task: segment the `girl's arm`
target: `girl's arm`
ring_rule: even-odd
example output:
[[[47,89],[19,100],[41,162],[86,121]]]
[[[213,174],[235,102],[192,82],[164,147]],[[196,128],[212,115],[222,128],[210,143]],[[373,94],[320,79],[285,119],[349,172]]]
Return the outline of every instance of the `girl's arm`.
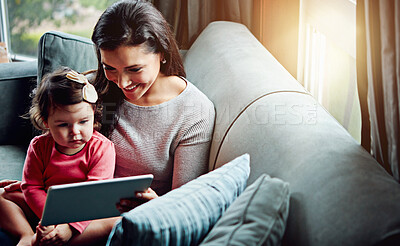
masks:
[[[23,171],[23,178],[21,186],[26,202],[36,215],[41,218],[45,203],[46,197],[46,193],[43,180],[44,165],[41,156],[39,155],[39,151],[34,148],[33,145],[34,140],[32,140],[30,145],[28,148],[24,166]]]

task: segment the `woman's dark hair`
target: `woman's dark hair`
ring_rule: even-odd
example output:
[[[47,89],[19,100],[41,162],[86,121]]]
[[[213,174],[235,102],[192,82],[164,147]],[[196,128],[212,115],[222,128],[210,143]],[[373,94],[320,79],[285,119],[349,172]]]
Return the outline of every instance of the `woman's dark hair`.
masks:
[[[114,106],[115,110],[112,119],[103,121],[103,126],[102,133],[107,136],[110,134],[118,120],[118,109],[124,97],[122,91],[113,83],[111,83],[106,79],[101,61],[100,50],[114,50],[122,46],[135,46],[144,44],[148,52],[159,54],[164,58],[166,62],[161,64],[160,72],[167,76],[175,75],[184,77],[186,76],[177,44],[172,32],[170,26],[160,12],[149,2],[141,0],[125,0],[115,3],[106,9],[99,19],[94,28],[92,36],[92,40],[95,45],[98,61],[98,69],[94,84],[105,105],[104,110],[109,111],[110,106]],[[107,116],[107,111],[103,113]]]
[[[78,83],[71,80],[66,77],[67,73],[71,71],[71,68],[63,67],[51,73],[46,74],[42,79],[38,87],[34,90],[33,95],[32,104],[29,113],[30,119],[35,128],[44,132],[48,131],[44,123],[48,118],[51,111],[60,106],[71,105],[79,103],[83,101],[82,89],[85,84]],[[101,105],[98,105],[87,102],[92,105],[94,112],[94,129],[98,130],[102,127],[100,123],[102,111]]]

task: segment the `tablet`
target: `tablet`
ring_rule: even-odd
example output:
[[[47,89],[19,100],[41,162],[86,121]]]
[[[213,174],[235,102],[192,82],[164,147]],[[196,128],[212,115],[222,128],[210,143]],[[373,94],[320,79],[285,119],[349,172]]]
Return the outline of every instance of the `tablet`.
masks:
[[[43,211],[41,224],[44,226],[60,224],[97,219],[119,216],[120,214],[116,207],[116,203],[122,198],[134,197],[135,191],[145,191],[151,184],[154,175],[149,174],[147,175],[142,175],[104,180],[83,182],[51,186],[48,190],[45,206]]]

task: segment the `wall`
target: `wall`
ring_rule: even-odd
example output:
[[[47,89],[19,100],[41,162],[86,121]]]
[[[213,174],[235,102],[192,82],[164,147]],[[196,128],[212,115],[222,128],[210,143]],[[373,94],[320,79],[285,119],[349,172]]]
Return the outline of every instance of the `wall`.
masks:
[[[298,46],[299,26],[300,0],[254,0],[254,17],[253,22],[254,24],[253,33],[260,41],[275,57],[296,79],[297,75]]]

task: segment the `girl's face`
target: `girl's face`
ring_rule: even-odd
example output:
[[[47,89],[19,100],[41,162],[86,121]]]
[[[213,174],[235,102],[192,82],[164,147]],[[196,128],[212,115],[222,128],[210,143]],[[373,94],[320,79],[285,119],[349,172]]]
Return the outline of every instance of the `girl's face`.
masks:
[[[147,52],[146,49],[145,44],[134,46],[121,46],[114,50],[104,50],[100,49],[101,60],[105,74],[108,80],[113,81],[123,92],[128,101],[134,104],[145,106],[151,104],[151,97],[156,88],[157,82],[160,76],[160,69],[161,55]]]
[[[51,110],[46,124],[56,144],[57,149],[64,154],[72,155],[80,151],[91,138],[93,133],[94,115],[94,111],[91,105],[86,102],[81,102],[77,104],[61,106],[55,108]]]

